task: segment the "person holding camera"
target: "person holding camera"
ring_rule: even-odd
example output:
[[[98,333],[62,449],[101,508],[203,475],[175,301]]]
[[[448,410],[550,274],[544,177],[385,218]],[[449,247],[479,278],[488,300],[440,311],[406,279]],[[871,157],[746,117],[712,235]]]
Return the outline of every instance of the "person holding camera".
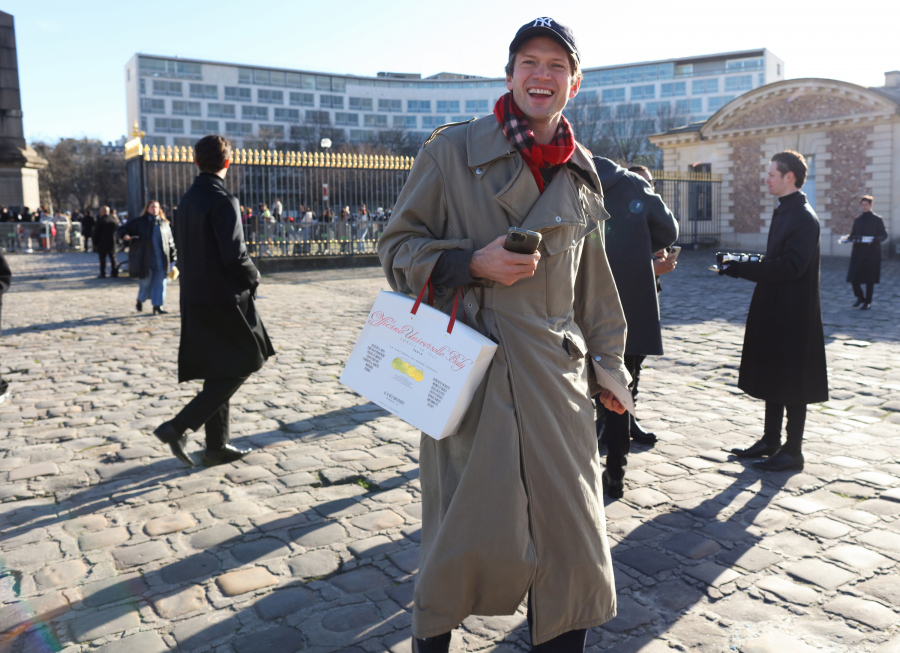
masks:
[[[506,73],[507,92],[495,105],[493,115],[441,127],[432,134],[419,153],[377,248],[388,281],[394,290],[415,296],[432,279],[438,308],[450,313],[459,288],[466,324],[500,344],[456,434],[437,441],[423,434],[419,450],[423,513],[421,549],[413,610],[413,650],[419,653],[448,652],[452,630],[470,615],[512,615],[525,598],[534,651],[583,651],[586,630],[612,619],[616,613],[615,587],[605,524],[600,462],[594,432],[592,396],[602,391],[592,371],[592,356],[625,387],[630,381],[622,361],[626,324],[604,248],[602,188],[589,152],[579,144],[562,111],[581,85],[580,55],[572,30],[544,16],[522,26],[510,44]],[[609,390],[603,390],[602,403],[617,412],[625,411]],[[508,234],[510,226],[519,228],[517,241]]]
[[[646,356],[663,354],[654,254],[672,245],[678,238],[678,221],[643,175],[623,168],[603,156],[593,158],[603,189],[606,209],[611,217],[605,222],[606,252],[619,294],[628,327],[624,361],[633,381],[630,387],[633,399],[637,397],[641,365]],[[598,420],[603,419],[602,438],[607,447],[606,469],[604,473],[604,488],[610,497],[619,498],[623,497],[625,469],[632,439],[640,444],[653,445],[658,440],[654,434],[644,431],[628,412],[620,414],[603,407],[598,400]]]
[[[788,150],[776,154],[772,157],[765,180],[769,193],[779,198],[769,230],[765,257],[759,260],[727,263],[719,273],[735,278],[742,278],[756,283],[747,318],[739,376],[738,387],[749,395],[765,401],[764,433],[761,439],[749,447],[731,449],[738,458],[769,458],[753,464],[759,471],[803,470],[802,443],[808,404],[828,401],[828,384],[820,294],[820,228],[818,217],[801,190],[809,170],[802,154]],[[785,413],[787,417],[785,445],[781,446],[781,431]]]
[[[260,279],[260,274],[248,255],[244,240],[238,200],[225,189],[224,179],[230,163],[231,147],[227,139],[211,134],[199,140],[194,147],[195,160],[200,172],[179,203],[174,235],[179,257],[181,332],[178,360],[178,382],[203,379],[203,389],[172,420],[162,423],[153,434],[169,446],[176,457],[190,467],[194,463],[185,451],[188,430],[195,431],[205,425],[206,448],[201,460],[206,467],[237,461],[250,451],[229,445],[229,400],[246,379],[260,368],[275,352],[255,307],[254,298]]]

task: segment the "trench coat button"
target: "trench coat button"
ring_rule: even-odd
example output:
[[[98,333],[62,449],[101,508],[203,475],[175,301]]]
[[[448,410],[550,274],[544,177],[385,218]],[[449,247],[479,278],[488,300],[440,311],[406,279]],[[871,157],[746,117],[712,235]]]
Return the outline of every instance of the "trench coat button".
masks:
[[[562,220],[560,216],[556,216],[555,220],[558,222],[562,222],[560,221]]]
[[[475,169],[475,171],[477,175],[481,175],[483,172],[483,168],[480,167]]]

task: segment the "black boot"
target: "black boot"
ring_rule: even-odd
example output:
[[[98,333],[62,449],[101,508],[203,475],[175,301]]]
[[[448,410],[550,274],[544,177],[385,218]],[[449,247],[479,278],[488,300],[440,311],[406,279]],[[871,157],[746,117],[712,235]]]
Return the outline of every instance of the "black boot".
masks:
[[[615,499],[621,499],[624,494],[624,480],[618,480],[616,481],[611,479],[607,471],[604,471],[602,475],[602,481],[605,494]]]
[[[421,639],[413,638],[412,643],[412,653],[449,653],[452,633],[450,632],[434,637]]]
[[[653,433],[645,431],[640,425],[635,418],[632,418],[630,425],[630,435],[633,441],[643,445],[650,446],[655,445],[658,441],[657,436]]]
[[[139,312],[143,311],[142,310],[142,303],[141,301],[137,301],[136,304],[136,310]]]
[[[869,302],[865,302],[860,306],[860,310],[869,310],[871,305]]]
[[[168,314],[168,312],[163,310],[161,306],[154,306],[153,309],[153,314],[156,315],[161,315]]]
[[[222,449],[211,451],[208,449],[203,453],[202,461],[204,466],[209,467],[233,462],[239,460],[252,451],[252,449],[242,449],[229,445],[225,445]]]
[[[779,451],[780,447],[780,443],[769,443],[762,439],[745,449],[733,448],[730,452],[741,458],[759,458],[773,455]]]
[[[865,302],[864,298],[858,297],[856,302],[853,305],[854,308],[860,307]]]
[[[767,460],[753,463],[753,467],[760,471],[777,472],[793,470],[794,471],[802,471],[804,467],[804,458],[801,452],[794,454],[786,452],[783,448]]]

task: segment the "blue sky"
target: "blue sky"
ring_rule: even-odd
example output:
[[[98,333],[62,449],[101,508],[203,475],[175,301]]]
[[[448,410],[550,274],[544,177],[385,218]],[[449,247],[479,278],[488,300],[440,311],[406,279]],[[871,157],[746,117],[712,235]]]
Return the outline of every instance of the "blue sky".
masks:
[[[900,69],[895,27],[900,23],[900,4],[895,0],[822,1],[756,2],[667,2],[660,0],[632,3],[521,0],[517,3],[462,0],[437,3],[403,0],[319,2],[175,1],[116,2],[40,0],[8,0],[1,9],[15,16],[26,137],[29,141],[88,136],[112,141],[125,133],[124,65],[135,52],[371,76],[380,71],[433,73],[447,71],[493,76],[501,74],[508,45],[517,28],[530,19],[548,14],[575,29],[587,67],[767,47],[786,62],[787,77],[829,77],[868,86],[883,85],[884,71]]]

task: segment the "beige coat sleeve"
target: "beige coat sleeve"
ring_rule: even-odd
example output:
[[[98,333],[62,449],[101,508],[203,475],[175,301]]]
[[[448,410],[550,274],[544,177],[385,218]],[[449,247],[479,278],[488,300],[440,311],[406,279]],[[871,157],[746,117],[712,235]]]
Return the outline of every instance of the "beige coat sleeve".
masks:
[[[575,319],[584,336],[589,356],[601,356],[601,365],[626,387],[631,383],[631,377],[625,368],[623,359],[627,328],[623,310],[613,276],[606,257],[603,232],[602,227],[592,232],[585,240],[575,286]],[[591,370],[589,374],[591,396],[601,391]],[[590,364],[587,369],[593,370]]]
[[[416,158],[407,181],[395,205],[392,216],[378,243],[378,254],[388,281],[394,290],[408,294],[417,295],[427,281],[435,264],[444,250],[473,250],[473,242],[468,239],[447,239],[448,209],[443,176],[440,167],[428,151],[423,149]]]

